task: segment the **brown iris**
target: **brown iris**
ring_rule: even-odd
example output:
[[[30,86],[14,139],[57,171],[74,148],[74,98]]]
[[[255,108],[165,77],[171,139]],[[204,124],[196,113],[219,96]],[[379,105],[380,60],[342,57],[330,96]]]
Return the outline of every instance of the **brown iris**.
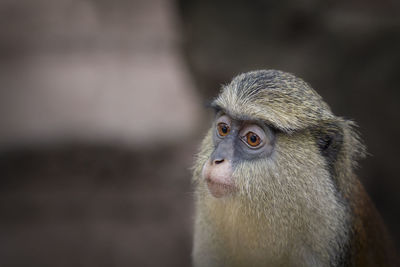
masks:
[[[252,147],[257,147],[261,142],[261,141],[260,137],[256,134],[252,132],[248,132],[246,135],[246,142]]]
[[[228,134],[230,130],[229,126],[225,123],[221,123],[223,122],[219,123],[218,123],[217,127],[218,131],[218,134],[223,137],[227,135],[228,135]]]

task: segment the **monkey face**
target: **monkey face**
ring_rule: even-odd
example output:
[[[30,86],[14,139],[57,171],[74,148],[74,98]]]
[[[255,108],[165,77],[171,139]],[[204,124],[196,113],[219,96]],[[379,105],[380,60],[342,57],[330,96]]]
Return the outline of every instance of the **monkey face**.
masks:
[[[259,158],[270,156],[273,151],[275,138],[275,134],[273,129],[261,121],[251,120],[241,120],[235,119],[221,111],[217,113],[213,126],[214,130],[213,137],[214,150],[211,155],[209,160],[204,164],[202,174],[203,178],[207,183],[208,189],[213,196],[219,198],[234,193],[237,189],[232,175],[237,164],[243,161],[248,161]]]

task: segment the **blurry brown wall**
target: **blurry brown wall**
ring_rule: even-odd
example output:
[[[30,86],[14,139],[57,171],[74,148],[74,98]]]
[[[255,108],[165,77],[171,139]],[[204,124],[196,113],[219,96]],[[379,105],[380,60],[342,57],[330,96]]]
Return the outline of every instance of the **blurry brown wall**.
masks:
[[[192,196],[189,170],[199,137],[196,132],[201,106],[179,48],[179,34],[174,2],[161,0],[105,1],[55,0],[22,1],[2,0],[0,4],[0,266],[188,266],[190,262],[192,211]]]
[[[0,8],[0,147],[20,144],[53,143],[68,140],[82,140],[86,142],[105,141],[114,141],[140,145],[144,142],[172,141],[191,134],[197,120],[200,105],[194,92],[194,87],[180,52],[175,10],[172,1],[155,0],[115,1],[81,1],[77,0],[37,1],[23,1],[1,0]]]

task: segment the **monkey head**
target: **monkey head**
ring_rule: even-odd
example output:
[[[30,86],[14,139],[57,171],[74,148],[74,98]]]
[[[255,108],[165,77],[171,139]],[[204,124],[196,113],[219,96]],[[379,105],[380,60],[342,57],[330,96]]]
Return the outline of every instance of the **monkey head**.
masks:
[[[209,153],[201,153],[204,159],[199,177],[205,183],[212,196],[218,198],[239,194],[245,191],[258,190],[264,186],[268,186],[268,180],[278,176],[295,177],[298,171],[298,166],[302,166],[302,170],[323,177],[330,176],[334,171],[341,156],[341,163],[345,164],[356,161],[347,159],[345,157],[354,159],[363,154],[364,149],[360,142],[351,122],[336,116],[332,113],[329,107],[322,99],[309,85],[299,78],[284,72],[272,70],[266,71],[256,71],[242,74],[233,79],[231,83],[223,87],[219,96],[210,104],[215,110],[215,119],[203,146]],[[344,139],[353,147],[341,152]],[[254,163],[251,169],[243,166],[249,162]],[[341,166],[342,170],[350,169],[354,166]],[[327,179],[328,183],[333,179]],[[287,138],[291,136],[296,138]]]

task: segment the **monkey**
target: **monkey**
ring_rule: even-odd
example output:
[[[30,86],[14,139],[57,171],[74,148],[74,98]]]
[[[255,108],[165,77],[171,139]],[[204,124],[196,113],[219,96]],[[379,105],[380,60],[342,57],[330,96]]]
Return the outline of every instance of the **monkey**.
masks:
[[[354,121],[334,115],[328,105],[310,85],[294,75],[279,70],[259,70],[238,75],[227,85],[222,86],[220,94],[209,104],[215,111],[215,118],[202,143],[193,168],[193,177],[195,205],[194,231],[192,257],[194,267],[235,266],[397,266],[398,261],[394,246],[377,211],[355,174],[359,160],[365,157],[366,151]]]

